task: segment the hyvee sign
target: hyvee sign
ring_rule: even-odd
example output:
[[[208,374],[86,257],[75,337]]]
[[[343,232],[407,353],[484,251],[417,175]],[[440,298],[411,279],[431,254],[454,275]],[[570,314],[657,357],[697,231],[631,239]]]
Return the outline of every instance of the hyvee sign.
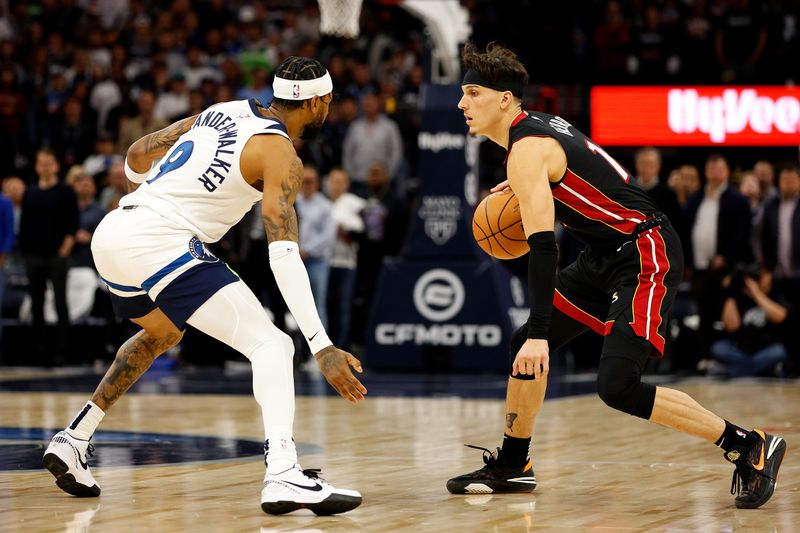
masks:
[[[754,87],[731,87],[719,86],[697,87],[614,87],[602,86],[591,89],[591,137],[598,143],[608,145],[653,145],[740,146],[800,146],[800,88],[764,86]]]

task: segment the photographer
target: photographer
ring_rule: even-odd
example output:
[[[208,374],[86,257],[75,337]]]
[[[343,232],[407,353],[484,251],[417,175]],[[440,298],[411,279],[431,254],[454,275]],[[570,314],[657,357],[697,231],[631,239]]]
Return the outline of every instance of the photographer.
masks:
[[[724,279],[725,297],[722,314],[722,320],[725,331],[729,334],[728,338],[715,341],[711,347],[711,354],[714,359],[726,366],[731,377],[766,375],[773,375],[777,364],[786,361],[788,355],[784,340],[785,327],[790,323],[790,308],[775,300],[782,300],[779,295],[771,293],[771,275],[767,272],[760,274],[738,267],[732,274]]]

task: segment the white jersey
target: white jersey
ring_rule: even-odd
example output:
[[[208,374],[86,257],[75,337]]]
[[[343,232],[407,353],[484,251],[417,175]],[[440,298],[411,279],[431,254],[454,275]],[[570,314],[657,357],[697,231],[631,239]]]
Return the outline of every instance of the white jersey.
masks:
[[[209,108],[198,116],[193,126],[178,139],[175,144],[151,170],[146,179],[137,190],[123,197],[119,203],[120,207],[135,205],[146,206],[173,222],[191,231],[203,242],[216,242],[251,209],[254,204],[262,198],[262,193],[246,182],[241,172],[240,157],[243,149],[250,137],[257,134],[277,134],[289,138],[284,125],[275,119],[265,117],[258,111],[254,99],[217,104]]]

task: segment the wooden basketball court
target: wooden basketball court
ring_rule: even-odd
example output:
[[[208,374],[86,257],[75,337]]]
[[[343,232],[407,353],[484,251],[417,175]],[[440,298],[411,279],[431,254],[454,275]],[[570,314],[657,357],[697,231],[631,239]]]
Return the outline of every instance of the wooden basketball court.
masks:
[[[259,408],[251,396],[242,395],[179,395],[139,393],[126,396],[105,418],[96,439],[100,460],[91,464],[104,493],[97,499],[78,499],[61,492],[44,469],[8,468],[0,473],[0,531],[39,532],[124,532],[245,531],[262,533],[284,531],[325,532],[682,531],[797,531],[800,527],[800,467],[794,457],[800,443],[800,384],[789,382],[718,382],[701,380],[678,383],[676,387],[691,394],[704,405],[740,423],[758,426],[787,438],[788,448],[776,495],[760,510],[736,510],[729,489],[733,469],[714,446],[613,411],[592,394],[546,401],[534,439],[534,466],[539,485],[531,495],[449,495],[444,486],[448,478],[482,466],[480,452],[462,446],[467,443],[490,447],[498,445],[504,412],[502,400],[449,397],[372,397],[357,407],[331,396],[302,396],[297,403],[296,436],[304,468],[323,467],[323,475],[336,485],[361,490],[365,500],[360,508],[335,518],[296,514],[279,517],[265,515],[258,504],[264,470],[262,457],[254,451],[243,457],[163,464],[170,439],[153,438],[140,449],[138,464],[123,447],[103,454],[103,431],[218,438],[223,450],[229,444],[249,440],[256,451],[262,440]],[[5,428],[61,428],[88,397],[84,394],[45,392],[4,392],[0,394],[0,427]],[[0,440],[1,451],[39,459],[49,436],[41,439]],[[14,373],[3,372],[0,380],[14,379]]]

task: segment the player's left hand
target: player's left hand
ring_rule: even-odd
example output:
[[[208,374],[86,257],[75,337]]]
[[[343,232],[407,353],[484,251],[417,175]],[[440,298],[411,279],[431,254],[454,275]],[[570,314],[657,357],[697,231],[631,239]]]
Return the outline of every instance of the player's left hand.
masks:
[[[512,368],[512,377],[518,374],[529,375],[533,375],[536,380],[546,377],[549,372],[549,348],[547,340],[543,339],[528,339],[523,345],[519,351],[514,361]]]
[[[495,186],[490,189],[490,192],[493,193],[506,190],[510,190],[511,188],[509,184],[508,180],[504,180],[504,181]]]
[[[345,399],[355,404],[364,399],[367,390],[351,371],[351,367],[360,373],[363,371],[359,360],[349,353],[332,345],[319,351],[315,356],[321,372],[332,387]]]

